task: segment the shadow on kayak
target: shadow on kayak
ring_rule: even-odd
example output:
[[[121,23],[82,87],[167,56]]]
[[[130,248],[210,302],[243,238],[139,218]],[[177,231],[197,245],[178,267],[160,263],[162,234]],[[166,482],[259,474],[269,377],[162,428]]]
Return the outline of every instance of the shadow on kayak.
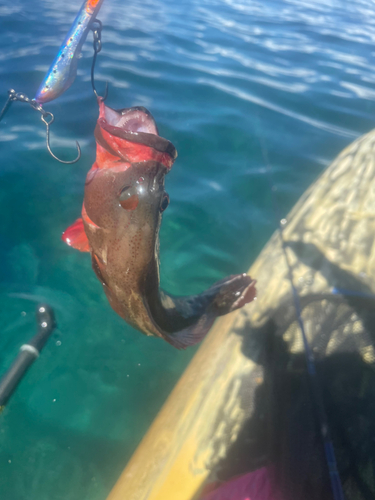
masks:
[[[235,333],[243,335],[243,353],[263,368],[263,375],[255,374],[256,380],[249,380],[243,384],[241,404],[249,416],[236,441],[230,448],[226,457],[218,465],[216,473],[218,480],[225,482],[236,476],[266,467],[273,491],[290,500],[321,500],[333,498],[328,469],[317,416],[318,409],[312,396],[310,383],[306,368],[306,360],[293,301],[289,300],[279,306],[261,328],[254,328],[249,319],[245,328]],[[310,346],[313,350],[317,375],[322,394],[342,485],[347,499],[373,499],[375,495],[375,484],[373,470],[375,459],[374,437],[375,433],[375,372],[370,363],[374,362],[375,314],[375,298],[368,287],[353,275],[333,264],[312,244],[287,242],[303,263],[320,271],[329,281],[334,293],[301,296],[301,310]]]

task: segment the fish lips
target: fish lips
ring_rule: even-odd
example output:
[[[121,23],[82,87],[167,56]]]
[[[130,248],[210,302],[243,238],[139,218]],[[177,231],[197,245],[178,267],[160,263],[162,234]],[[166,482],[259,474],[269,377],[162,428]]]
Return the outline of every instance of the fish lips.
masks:
[[[100,113],[94,133],[97,143],[109,153],[126,161],[140,161],[143,154],[146,160],[153,158],[157,159],[170,168],[177,156],[177,150],[170,141],[159,136],[155,122],[150,112],[142,106],[115,110],[107,106],[102,101],[99,103]],[[150,155],[150,148],[156,153]],[[143,130],[152,130],[152,134]]]

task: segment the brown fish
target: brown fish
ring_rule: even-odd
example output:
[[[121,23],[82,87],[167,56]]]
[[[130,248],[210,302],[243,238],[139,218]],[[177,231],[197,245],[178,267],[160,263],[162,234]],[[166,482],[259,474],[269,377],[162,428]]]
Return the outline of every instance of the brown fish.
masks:
[[[86,178],[82,217],[66,230],[62,238],[68,244],[82,251],[91,251],[92,266],[103,287],[112,308],[131,325],[145,334],[161,337],[177,348],[184,348],[200,341],[207,333],[217,316],[223,315],[241,307],[255,298],[255,280],[246,274],[232,275],[217,282],[201,294],[184,297],[171,296],[159,288],[159,231],[162,214],[169,204],[169,198],[164,188],[165,175],[169,172],[177,156],[176,149],[169,141],[159,136],[155,121],[149,112],[143,107],[136,107],[115,111],[99,101],[100,114],[95,131],[97,146],[96,160]]]

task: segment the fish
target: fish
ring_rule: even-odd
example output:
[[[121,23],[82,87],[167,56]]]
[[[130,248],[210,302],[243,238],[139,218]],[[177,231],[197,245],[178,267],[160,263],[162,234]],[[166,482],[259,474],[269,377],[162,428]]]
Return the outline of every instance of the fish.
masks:
[[[78,60],[80,56],[83,43],[84,43],[102,4],[104,0],[85,0],[78,13],[55,58],[45,76],[34,98],[37,103],[42,104],[49,102],[57,98],[69,88],[74,82],[77,72]]]
[[[172,143],[159,135],[156,123],[150,112],[145,107],[135,107],[116,110],[105,105],[103,100],[99,98],[99,116],[94,133],[96,141],[96,160],[86,177],[81,217],[74,222],[62,235],[62,241],[83,252],[91,252],[92,266],[114,311],[133,327],[146,335],[160,337],[176,348],[182,349],[200,342],[208,332],[217,317],[231,312],[252,301],[256,297],[255,280],[245,273],[229,276],[215,283],[203,293],[183,297],[170,295],[160,288],[159,265],[159,232],[162,216],[169,204],[169,197],[165,189],[165,177],[170,171],[178,153]]]

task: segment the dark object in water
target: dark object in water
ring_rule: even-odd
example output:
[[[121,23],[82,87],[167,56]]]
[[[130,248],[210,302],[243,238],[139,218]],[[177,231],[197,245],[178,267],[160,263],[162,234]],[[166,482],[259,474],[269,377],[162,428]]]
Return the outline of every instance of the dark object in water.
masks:
[[[37,318],[38,332],[28,343],[24,344],[20,347],[20,352],[9,369],[0,380],[0,409],[1,411],[29,368],[37,358],[56,326],[54,315],[52,308],[46,304],[40,304],[37,308],[36,314]]]
[[[87,175],[82,213],[82,217],[65,231],[62,238],[67,244],[81,251],[91,251],[93,268],[104,289],[112,308],[131,325],[145,334],[163,338],[177,349],[198,343],[206,335],[217,316],[224,315],[241,307],[255,298],[255,280],[245,274],[233,275],[217,282],[202,294],[186,297],[174,297],[159,289],[159,231],[162,214],[169,204],[169,198],[164,189],[164,178],[171,168],[177,155],[175,148],[169,141],[159,136],[154,119],[144,107],[137,107],[116,111],[108,107],[99,99],[100,113],[95,132],[97,147],[96,161]]]

